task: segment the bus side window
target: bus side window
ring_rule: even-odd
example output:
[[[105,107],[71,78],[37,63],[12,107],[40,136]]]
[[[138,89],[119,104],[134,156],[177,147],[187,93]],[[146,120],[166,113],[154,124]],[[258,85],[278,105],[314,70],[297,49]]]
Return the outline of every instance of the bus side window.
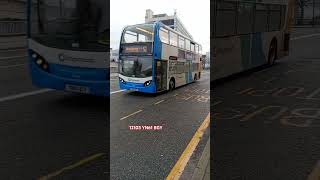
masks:
[[[169,37],[168,30],[165,29],[161,27],[159,31],[159,34],[161,42],[168,44],[169,44]]]
[[[185,39],[183,37],[179,36],[179,43],[178,43],[180,48],[184,49],[185,47]]]
[[[269,20],[269,31],[275,31],[279,30],[281,23],[280,25],[281,21],[281,9],[280,5],[270,5],[269,8],[270,6],[270,11],[269,15],[270,13]]]
[[[240,34],[248,34],[252,32],[253,22],[253,10],[254,4],[252,3],[244,2],[240,2],[238,10],[238,22],[237,33]]]
[[[193,43],[191,43],[191,51],[194,52],[195,50],[195,44]]]
[[[218,1],[217,8],[217,13],[215,21],[216,21],[215,30],[216,36],[230,36],[235,35],[236,28],[235,30],[236,24],[236,2],[232,2]]]
[[[281,24],[280,29],[282,29],[284,27],[286,15],[286,5],[282,5],[281,8]]]
[[[268,6],[264,4],[256,4],[256,9],[255,22],[254,31],[257,32],[267,32],[268,30]]]
[[[177,46],[177,38],[178,38],[177,34],[171,31],[169,31],[170,45]]]
[[[186,39],[186,43],[185,46],[186,50],[190,51],[190,40]]]

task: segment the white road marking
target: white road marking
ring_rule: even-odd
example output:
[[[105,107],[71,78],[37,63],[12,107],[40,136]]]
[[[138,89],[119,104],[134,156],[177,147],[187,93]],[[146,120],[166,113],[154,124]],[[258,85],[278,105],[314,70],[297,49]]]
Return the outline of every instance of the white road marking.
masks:
[[[159,101],[153,104],[156,105],[157,105],[165,101],[166,100],[161,100]]]
[[[3,102],[17,99],[26,97],[35,95],[40,94],[42,94],[53,90],[51,89],[42,89],[40,90],[34,91],[22,93],[14,95],[3,97],[0,98],[0,102]]]
[[[26,63],[21,64],[9,65],[4,66],[0,66],[0,69],[11,68],[16,67],[20,67],[26,65]]]
[[[130,117],[143,111],[144,110],[139,110],[135,112],[128,115],[124,117],[120,118],[120,120],[123,120]]]
[[[34,91],[22,93],[8,96],[4,97],[0,97],[0,102],[11,101],[9,100],[14,100],[30,96],[41,94],[48,92],[53,91],[53,89],[42,89],[40,90]],[[126,91],[124,90],[121,90],[117,91],[111,92],[111,94],[120,93],[118,92]]]
[[[28,56],[24,55],[22,56],[16,56],[4,57],[0,57],[0,60],[5,60],[14,59],[21,58],[25,58]]]
[[[295,40],[306,38],[317,36],[319,36],[320,34],[320,33],[314,33],[316,34],[312,34],[300,36],[292,38],[291,39],[292,41]]]
[[[127,90],[118,90],[116,91],[110,92],[110,94],[114,94],[125,91]]]

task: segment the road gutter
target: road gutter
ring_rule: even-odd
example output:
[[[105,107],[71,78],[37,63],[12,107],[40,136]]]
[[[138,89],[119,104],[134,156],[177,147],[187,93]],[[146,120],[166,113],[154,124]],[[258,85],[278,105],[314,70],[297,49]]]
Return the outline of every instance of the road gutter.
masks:
[[[205,131],[209,125],[210,121],[210,112],[196,132],[186,148],[183,152],[179,159],[174,166],[167,177],[166,176],[166,180],[179,180],[187,164],[201,139]]]
[[[207,175],[206,178],[210,179],[210,174],[207,173],[210,173],[210,154],[210,138],[209,138],[206,144],[202,154],[192,177],[192,180],[200,180],[205,179],[205,175]],[[209,177],[209,178],[207,177],[208,175]]]

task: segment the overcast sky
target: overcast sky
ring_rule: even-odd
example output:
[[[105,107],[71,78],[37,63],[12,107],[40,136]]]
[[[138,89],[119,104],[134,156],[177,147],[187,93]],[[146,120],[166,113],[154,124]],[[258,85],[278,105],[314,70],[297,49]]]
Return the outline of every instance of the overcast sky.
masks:
[[[177,14],[180,19],[186,28],[193,37],[195,41],[202,45],[204,53],[210,50],[210,0],[135,0],[111,0],[110,5],[111,12],[110,29],[110,41],[112,49],[118,49],[122,29],[127,25],[139,24],[145,22],[145,17],[146,9],[150,9],[153,10],[154,14],[160,14],[165,13],[169,15],[173,15],[176,8]]]

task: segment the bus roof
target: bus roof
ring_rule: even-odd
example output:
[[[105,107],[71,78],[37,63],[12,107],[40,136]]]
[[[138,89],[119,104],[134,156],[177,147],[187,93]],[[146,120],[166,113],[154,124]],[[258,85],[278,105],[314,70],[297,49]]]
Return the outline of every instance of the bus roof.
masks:
[[[124,28],[124,30],[128,28],[128,27],[132,27],[142,25],[154,25],[158,24],[161,25],[161,26],[166,28],[166,29],[171,31],[179,35],[180,36],[184,37],[186,39],[190,40],[190,42],[191,42],[198,45],[202,47],[200,44],[191,39],[179,32],[175,30],[164,24],[160,21],[155,21],[157,22],[149,23],[144,23],[132,25],[129,25]]]

